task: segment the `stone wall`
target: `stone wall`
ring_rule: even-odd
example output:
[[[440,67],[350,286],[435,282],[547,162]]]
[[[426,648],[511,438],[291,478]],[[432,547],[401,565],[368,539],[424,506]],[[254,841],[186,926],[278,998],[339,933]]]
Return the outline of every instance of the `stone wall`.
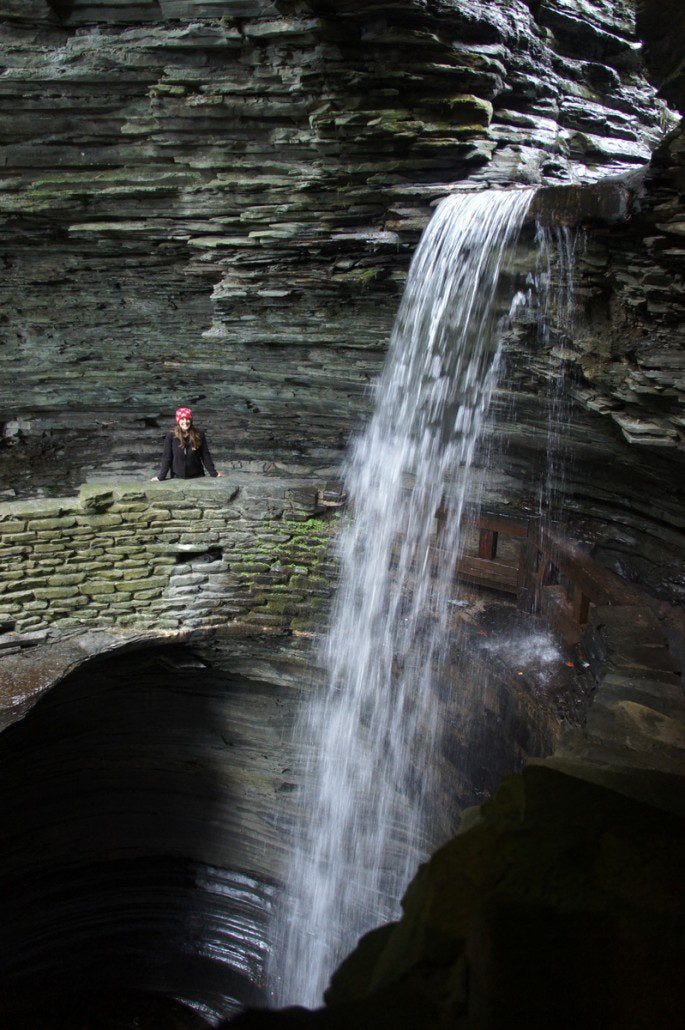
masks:
[[[257,494],[223,479],[198,482],[176,481],[154,484],[83,488],[78,498],[58,498],[0,504],[0,619],[7,647],[19,646],[18,632],[24,643],[38,641],[48,629],[72,630],[105,627],[172,629],[223,625],[238,634],[308,632],[322,599],[328,596],[333,578],[327,547],[335,524],[317,505],[317,490],[275,484]]]

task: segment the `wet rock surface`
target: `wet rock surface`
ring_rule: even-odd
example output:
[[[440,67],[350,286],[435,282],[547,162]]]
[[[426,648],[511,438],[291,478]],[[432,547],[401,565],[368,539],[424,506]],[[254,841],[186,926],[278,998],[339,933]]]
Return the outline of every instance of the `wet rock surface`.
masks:
[[[679,868],[684,857],[683,815],[684,702],[680,664],[667,644],[671,629],[643,607],[616,606],[595,609],[583,643],[597,691],[585,726],[566,732],[551,757],[529,763],[520,775],[506,779],[492,800],[464,815],[460,833],[420,868],[404,899],[402,920],[369,933],[333,976],[324,1009],[247,1013],[230,1024],[239,1027],[457,1027],[526,1025],[571,1027],[596,1022],[629,1027],[672,1024],[682,1005],[682,988],[676,970],[683,916]]]
[[[553,484],[572,534],[594,546],[595,557],[658,597],[673,601],[682,593],[682,415],[683,137],[654,91],[683,108],[677,4],[640,3],[637,35],[633,4],[590,0],[398,3],[241,0],[5,0],[0,17],[0,241],[1,487],[13,510],[2,511],[4,576],[0,597],[0,683],[7,722],[21,720],[0,739],[14,793],[4,795],[4,824],[14,829],[2,870],[14,898],[4,932],[14,1023],[56,1015],[88,1026],[88,998],[116,1024],[121,983],[146,994],[126,1000],[124,1019],[184,1026],[262,1000],[265,914],[272,901],[284,840],[274,825],[275,798],[297,794],[297,778],[282,746],[294,702],[312,676],[303,648],[316,627],[335,576],[322,526],[283,526],[283,512],[319,517],[301,498],[336,476],[349,435],[365,418],[414,246],[436,200],[452,189],[539,183],[562,222],[587,225],[571,332],[562,318],[542,348],[525,329],[512,334],[479,467],[488,500],[498,510],[538,512],[551,428],[564,433],[564,474]],[[595,611],[587,651],[599,690],[586,729],[569,735],[548,766],[530,768],[416,882],[409,905],[419,936],[407,946],[403,928],[381,932],[340,976],[329,1012],[251,1017],[251,1025],[416,1026],[502,1017],[491,982],[527,986],[520,1017],[530,1023],[550,981],[526,947],[554,927],[580,960],[558,983],[582,1023],[598,1017],[578,1000],[624,956],[620,993],[602,1002],[628,1026],[675,1012],[661,954],[673,938],[672,862],[674,765],[682,757],[682,684],[657,627],[641,612]],[[531,665],[520,682],[490,654],[480,667],[477,724],[467,700],[458,706],[442,759],[455,791],[438,802],[448,814],[486,796],[525,755],[549,752],[563,719],[581,714],[583,695],[574,682],[550,692]],[[252,493],[243,525],[232,522],[233,504],[198,506],[200,524],[187,528],[188,506],[116,496],[86,511],[74,495],[85,479],[106,494],[114,477],[135,489],[158,465],[162,433],[178,403],[190,403],[208,430],[218,467]],[[463,858],[475,868],[489,856],[470,910],[445,927],[445,893],[431,886],[433,871],[467,885]],[[560,867],[578,907],[571,919],[557,895],[539,892],[540,863]],[[490,892],[501,854],[522,838],[507,896]],[[224,626],[227,609],[235,633],[219,647],[198,640],[213,617]],[[197,665],[157,644],[164,631],[191,640]],[[78,535],[103,552],[81,568]],[[43,494],[23,515],[13,497]],[[155,646],[146,659],[114,650]],[[79,996],[64,991],[79,971]],[[34,1008],[37,988],[51,1011]]]
[[[239,1002],[261,999],[266,925],[282,843],[274,824],[275,804],[288,760],[280,741],[284,713],[298,695],[292,681],[304,675],[296,649],[280,656],[272,643],[268,658],[258,647],[246,651],[226,643],[206,641],[193,647],[151,646],[101,659],[67,677],[35,706],[29,715],[2,735],[4,849],[0,861],[8,905],[3,922],[3,1016],[11,1022],[22,1006],[32,1011],[70,1004],[77,1013],[88,995],[137,992],[177,999],[206,1018],[234,1011]],[[108,1014],[96,1003],[88,1017],[94,1022]]]
[[[307,642],[300,637],[235,639],[228,631],[214,630],[161,639],[101,633],[53,644],[51,667],[40,646],[27,649],[17,670],[23,683],[37,682],[18,719],[0,735],[3,781],[0,796],[5,842],[0,859],[0,875],[7,898],[2,929],[3,1017],[17,1025],[118,1025],[207,1025],[245,1005],[265,1003],[264,963],[269,944],[269,912],[280,901],[282,866],[292,843],[292,827],[307,745],[291,740],[290,730],[303,693],[321,687]],[[570,690],[552,687],[527,660],[525,681],[512,674],[485,649],[468,685],[464,684],[444,742],[435,820],[448,837],[461,807],[487,796],[503,774],[520,766],[523,755],[547,753],[558,734]],[[482,605],[473,601],[472,634],[477,641]],[[443,688],[447,691],[455,670],[451,666]],[[76,655],[92,655],[75,667]],[[493,603],[489,624],[498,617]]]
[[[578,372],[577,395],[582,404],[614,420],[628,443],[664,450],[682,449],[683,372],[685,368],[683,286],[685,278],[685,251],[682,246],[683,228],[682,186],[685,139],[678,129],[657,149],[630,221],[614,232],[600,227],[591,234],[579,268],[579,317],[576,331],[563,359]]]

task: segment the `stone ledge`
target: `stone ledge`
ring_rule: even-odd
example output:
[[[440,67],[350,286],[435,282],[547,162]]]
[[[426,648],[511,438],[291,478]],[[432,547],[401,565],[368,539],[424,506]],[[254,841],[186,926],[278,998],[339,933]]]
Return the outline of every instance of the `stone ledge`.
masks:
[[[109,652],[140,648],[159,641],[187,641],[198,635],[196,630],[160,630],[135,633],[111,630],[83,631],[63,636],[61,640],[46,643],[44,637],[33,647],[5,657],[0,661],[0,732],[13,723],[23,718],[44,693],[67,676],[71,672],[88,661]]]

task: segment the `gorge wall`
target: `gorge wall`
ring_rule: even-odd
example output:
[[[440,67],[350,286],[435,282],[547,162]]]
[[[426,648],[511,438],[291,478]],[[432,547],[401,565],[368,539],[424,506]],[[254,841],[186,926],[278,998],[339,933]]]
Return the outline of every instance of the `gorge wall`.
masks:
[[[178,403],[193,405],[208,429],[221,469],[324,479],[335,476],[348,436],[368,414],[368,386],[379,369],[411,253],[436,199],[457,186],[584,183],[641,171],[673,119],[646,79],[632,5],[623,3],[517,2],[345,4],[270,2],[12,2],[2,14],[0,233],[2,245],[3,488],[9,492],[66,494],[85,481],[141,475],[156,466],[162,433]],[[675,139],[649,172],[648,201],[624,236],[601,234],[589,247],[576,317],[584,326],[570,350],[563,339],[551,357],[523,341],[510,382],[502,384],[501,408],[515,408],[522,450],[513,449],[508,486],[520,502],[534,497],[545,456],[538,390],[569,361],[577,378],[579,453],[570,506],[596,512],[599,533],[615,523],[617,504],[597,495],[595,470],[609,452],[619,473],[613,490],[660,569],[642,570],[623,546],[624,570],[657,581],[672,562],[672,489],[680,466],[670,453],[681,439],[678,355],[665,339],[681,314],[673,288],[682,274],[679,180],[682,157]],[[630,488],[655,464],[660,472],[636,501]],[[628,453],[624,439],[659,450],[655,457]]]
[[[476,184],[586,181],[644,166],[668,119],[643,77],[630,9],[625,5],[586,5],[582,18],[567,4],[387,4],[376,10],[359,4],[221,3],[76,3],[13,4],[3,17],[4,49],[2,89],[7,109],[3,155],[2,204],[9,330],[5,360],[14,384],[12,409],[25,437],[61,449],[65,473],[97,463],[110,473],[152,462],[162,426],[180,393],[201,406],[222,452],[236,460],[276,460],[313,467],[332,461],[359,411],[361,390],[378,366],[410,254],[434,198],[460,179]]]
[[[211,1026],[240,1007],[267,1001],[264,966],[271,943],[269,917],[283,890],[282,869],[289,853],[308,743],[292,740],[290,729],[305,696],[324,685],[312,660],[311,638],[322,621],[334,572],[326,544],[337,523],[315,507],[316,494],[268,485],[255,496],[220,481],[83,489],[78,501],[55,498],[4,503],[5,559],[0,605],[13,625],[0,635],[0,810],[4,832],[0,876],[8,900],[2,929],[0,1010],[9,1024],[189,1026]],[[433,800],[441,825],[455,826],[462,806],[491,794],[500,778],[531,754],[549,754],[564,722],[578,722],[585,704],[583,686],[538,622],[533,625],[552,659],[519,658],[516,668],[488,648],[501,604],[472,597],[459,616],[466,619],[462,650],[454,648],[434,702],[445,707],[456,678],[462,687],[450,705],[438,762],[441,785]]]
[[[218,1018],[227,993],[258,1003],[266,917],[285,845],[274,813],[297,788],[298,757],[283,750],[296,703],[316,682],[308,642],[325,617],[336,570],[328,548],[336,526],[318,491],[338,476],[346,442],[370,412],[369,385],[380,368],[411,254],[438,198],[457,188],[540,184],[561,221],[586,226],[586,243],[578,247],[572,332],[561,316],[541,343],[531,322],[511,332],[488,437],[507,444],[477,458],[493,510],[537,513],[551,427],[564,431],[564,477],[555,485],[571,533],[620,574],[667,603],[682,597],[682,421],[683,135],[667,103],[684,110],[677,40],[679,3],[637,4],[616,0],[389,0],[379,3],[273,0],[4,0],[0,14],[0,515],[0,696],[9,734],[0,741],[12,784],[0,801],[14,837],[1,874],[16,890],[5,950],[18,991],[15,1013],[30,1005],[46,968],[54,986],[69,976],[102,986],[87,947],[69,951],[83,926],[79,897],[99,897],[98,939],[122,984],[132,968],[126,954],[147,955],[170,943],[140,988],[198,1003]],[[526,755],[549,753],[564,721],[581,717],[588,684],[572,678],[550,688],[501,663],[495,674],[484,660],[470,694],[456,703],[443,761],[455,789],[435,804],[457,808],[486,796]],[[623,744],[645,730],[644,765],[670,748],[681,681],[670,664],[650,681],[656,623],[628,643],[604,612],[618,636],[609,666],[627,660],[612,704]],[[190,404],[207,430],[223,481],[151,484],[164,431],[179,403]],[[582,188],[618,176],[622,210],[607,224]],[[56,768],[74,769],[88,739],[86,771],[49,791],[34,823],[25,821]],[[62,914],[67,945],[46,960],[44,912]],[[142,903],[122,949],[114,912],[137,891]],[[242,938],[245,967],[226,987],[226,962]],[[468,641],[474,653],[491,627],[474,619]],[[72,820],[81,827],[72,845],[53,828]],[[607,736],[604,706],[589,737]],[[621,752],[600,750],[598,764],[622,762]],[[135,844],[128,856],[116,850],[129,833]],[[116,744],[97,720],[107,710]],[[562,381],[569,407],[554,407]],[[532,247],[533,225],[522,234],[522,249]],[[598,682],[614,673],[594,661]],[[116,797],[134,813],[126,826]],[[121,790],[109,806],[111,776]],[[360,1010],[376,1016],[366,995]]]

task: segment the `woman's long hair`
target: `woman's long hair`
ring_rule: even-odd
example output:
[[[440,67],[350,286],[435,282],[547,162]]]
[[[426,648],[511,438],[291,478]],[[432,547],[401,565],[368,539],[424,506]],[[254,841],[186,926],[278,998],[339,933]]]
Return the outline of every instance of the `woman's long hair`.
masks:
[[[201,437],[199,432],[192,423],[186,437],[188,438],[192,450],[198,450],[201,445]],[[186,439],[179,425],[175,425],[173,431],[181,446],[185,446]]]

